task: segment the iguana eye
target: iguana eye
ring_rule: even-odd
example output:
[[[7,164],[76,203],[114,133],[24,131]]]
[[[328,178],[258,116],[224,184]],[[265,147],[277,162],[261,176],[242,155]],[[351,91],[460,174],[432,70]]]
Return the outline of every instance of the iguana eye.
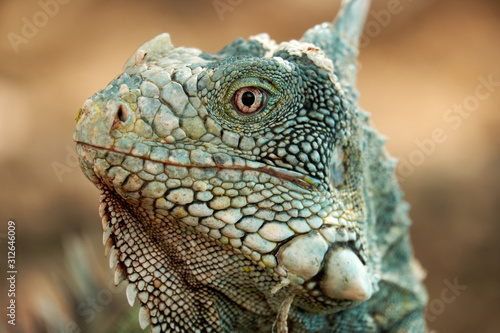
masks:
[[[245,87],[236,91],[233,96],[233,104],[237,111],[244,115],[251,115],[256,113],[260,111],[264,108],[266,100],[267,95],[263,90],[256,87]]]

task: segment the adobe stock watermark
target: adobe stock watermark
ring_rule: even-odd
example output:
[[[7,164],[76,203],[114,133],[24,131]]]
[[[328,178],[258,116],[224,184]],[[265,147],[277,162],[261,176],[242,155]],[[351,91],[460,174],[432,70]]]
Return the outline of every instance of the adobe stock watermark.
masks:
[[[432,322],[441,314],[445,311],[447,305],[452,303],[456,301],[459,296],[467,289],[467,286],[459,284],[458,278],[453,279],[453,283],[446,279],[443,282],[446,287],[442,289],[438,298],[435,298],[429,301],[426,309],[425,316],[426,320]]]
[[[404,7],[401,0],[389,0],[385,9],[377,10],[372,10],[369,12],[369,16],[365,24],[365,28],[360,41],[360,48],[367,47],[371,40],[380,34],[383,28],[386,28],[391,23],[393,15],[398,15],[403,11]],[[238,6],[242,4],[245,0],[213,0],[212,4],[221,22],[225,19],[226,13],[231,12]],[[411,2],[413,0],[406,0],[407,2]]]
[[[72,173],[75,168],[79,168],[79,163],[77,154],[74,147],[67,145],[66,150],[65,164],[57,161],[52,162],[51,165],[57,178],[58,178],[59,182],[63,182],[63,175],[67,173]]]
[[[20,51],[20,44],[26,44],[37,36],[40,30],[48,24],[51,18],[55,17],[59,13],[60,5],[64,5],[70,2],[72,0],[40,0],[38,3],[40,9],[37,11],[30,17],[25,16],[21,17],[21,22],[22,24],[19,33],[13,32],[8,32],[7,37],[12,47],[16,54]]]
[[[231,12],[238,6],[244,2],[244,0],[213,0],[212,4],[221,22],[222,20],[223,22],[226,11],[227,12]]]
[[[89,323],[95,319],[98,313],[103,311],[112,301],[115,294],[121,293],[126,289],[127,283],[123,282],[116,286],[115,286],[113,281],[111,280],[106,288],[101,289],[97,292],[95,296],[91,297],[87,297],[85,301],[80,302],[76,309],[77,314],[82,317],[85,322]]]
[[[467,119],[477,110],[481,103],[490,98],[492,94],[496,92],[500,86],[500,77],[495,79],[495,73],[491,73],[486,76],[478,76],[478,83],[474,92],[464,98],[461,103],[456,103],[444,112],[442,118],[446,127],[437,127],[433,129],[428,137],[414,140],[416,148],[409,153],[407,157],[398,156],[399,162],[396,168],[396,173],[398,180],[402,183],[413,174],[417,167],[423,165],[428,158],[437,151],[438,145],[446,142],[449,137],[449,132],[458,130],[462,126],[464,119]]]
[[[360,49],[368,46],[372,39],[376,37],[381,33],[382,29],[387,27],[391,23],[393,16],[401,13],[404,8],[400,0],[389,0],[385,9],[380,9],[379,11],[371,10],[366,21],[363,33],[360,39],[359,47]],[[413,0],[408,0],[406,1],[410,2]]]
[[[80,301],[76,307],[76,313],[80,318],[67,319],[62,322],[59,332],[64,333],[78,333],[87,332],[89,328],[82,327],[86,325],[80,322],[82,321],[88,324],[95,320],[99,313],[103,311],[106,307],[112,303],[115,294],[123,293],[123,292],[127,285],[124,281],[115,287],[113,280],[110,280],[109,284],[103,288],[97,291],[94,295],[86,297],[84,300]]]

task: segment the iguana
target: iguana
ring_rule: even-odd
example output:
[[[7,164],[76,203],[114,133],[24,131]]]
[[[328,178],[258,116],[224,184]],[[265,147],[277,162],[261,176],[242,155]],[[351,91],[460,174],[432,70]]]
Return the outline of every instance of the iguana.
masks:
[[[404,201],[394,173],[396,162],[383,148],[385,140],[369,125],[369,115],[358,108],[355,84],[357,47],[370,1],[346,0],[335,22],[320,24],[307,31],[301,39],[277,44],[265,34],[236,40],[214,55],[194,48],[174,47],[168,34],[162,34],[141,46],[125,64],[123,73],[84,103],[78,117],[74,138],[82,170],[101,192],[100,207],[106,252],[115,268],[115,283],[128,282],[127,297],[130,303],[140,302],[139,321],[142,329],[151,324],[151,332],[422,332],[426,329],[423,313],[427,296],[413,258],[408,232],[408,205]]]

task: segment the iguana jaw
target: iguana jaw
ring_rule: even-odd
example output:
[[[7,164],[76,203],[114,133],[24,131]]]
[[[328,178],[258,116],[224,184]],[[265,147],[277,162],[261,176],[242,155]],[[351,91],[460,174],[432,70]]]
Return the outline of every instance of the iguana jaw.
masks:
[[[251,235],[243,241],[244,246],[252,251],[246,255],[258,264],[272,269],[280,278],[290,282],[293,288],[298,288],[297,293],[317,297],[318,287],[327,298],[321,297],[325,303],[332,303],[327,299],[361,301],[371,297],[372,288],[367,271],[360,259],[364,256],[362,247],[363,237],[349,226],[354,226],[356,216],[350,216],[351,223],[333,212],[322,219],[315,215],[309,219],[296,218],[294,222],[287,224],[295,228],[294,232],[283,236],[280,222],[275,220],[268,222],[269,227],[261,228],[258,233],[252,234],[257,230],[246,230],[253,235],[265,235],[265,239],[255,240]],[[146,180],[141,183],[139,188],[133,189],[127,178],[137,174],[130,170],[126,174],[109,171],[113,168],[123,168],[123,162],[130,154],[121,153],[111,149],[97,147],[83,143],[78,143],[77,148],[84,173],[96,184],[106,184],[106,187],[120,194],[129,204],[149,210],[153,208],[150,202],[141,202],[134,197],[134,193],[139,193],[147,184]],[[186,179],[191,169],[209,169],[215,174],[220,170],[232,170],[243,174],[247,171],[263,174],[282,183],[274,186],[288,187],[304,194],[316,188],[309,184],[304,176],[295,172],[271,167],[251,161],[245,166],[227,163],[231,157],[227,154],[224,161],[221,157],[213,159],[219,162],[219,166],[182,165],[168,160],[162,163],[163,168],[174,168],[186,171]],[[176,215],[177,219],[189,225],[194,221],[180,215],[178,211],[164,207],[156,208],[156,214],[167,216]],[[174,198],[163,192],[152,197],[163,197],[182,205],[188,204],[198,195],[193,193],[191,199],[182,198],[185,190],[179,189],[180,197]],[[234,223],[241,228],[252,228],[251,226],[243,227],[229,213],[224,216],[214,214],[225,222]],[[161,163],[158,161],[140,157],[144,162]],[[243,249],[236,247],[234,251],[246,254]],[[199,232],[198,224],[192,226]],[[200,185],[199,190],[207,190]],[[125,189],[134,190],[128,193]],[[343,217],[348,216],[347,210]],[[273,231],[273,226],[279,228]],[[229,246],[233,243],[226,241]],[[311,224],[314,228],[311,232]],[[341,271],[336,267],[342,267]],[[309,231],[302,228],[307,227]],[[303,186],[291,185],[298,184]]]
[[[246,171],[254,171],[267,174],[270,176],[276,177],[286,181],[289,181],[306,190],[311,191],[315,190],[320,184],[319,180],[295,171],[273,166],[266,165],[266,164],[250,160],[245,160],[241,158],[234,160],[230,155],[224,154],[217,154],[211,159],[204,150],[195,150],[190,152],[191,156],[203,154],[203,161],[198,160],[197,164],[189,164],[181,163],[174,159],[163,158],[159,157],[155,158],[153,156],[135,155],[125,152],[117,147],[106,148],[83,142],[77,141],[76,143],[78,151],[87,151],[86,155],[92,159],[99,156],[104,156],[108,153],[112,153],[122,159],[126,156],[137,157],[147,161],[173,166],[192,168],[213,168],[228,169]],[[168,153],[168,149],[162,148],[163,151]],[[89,179],[94,182],[94,176]],[[82,167],[88,163],[83,162]],[[83,161],[88,160],[84,158]],[[192,158],[191,160],[198,158]]]

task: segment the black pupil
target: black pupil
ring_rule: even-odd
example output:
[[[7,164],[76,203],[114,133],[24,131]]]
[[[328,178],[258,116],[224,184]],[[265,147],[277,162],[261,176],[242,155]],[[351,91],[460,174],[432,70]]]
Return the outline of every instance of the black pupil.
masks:
[[[249,107],[253,105],[255,101],[255,96],[253,92],[248,91],[244,93],[243,94],[241,98],[243,105]]]

